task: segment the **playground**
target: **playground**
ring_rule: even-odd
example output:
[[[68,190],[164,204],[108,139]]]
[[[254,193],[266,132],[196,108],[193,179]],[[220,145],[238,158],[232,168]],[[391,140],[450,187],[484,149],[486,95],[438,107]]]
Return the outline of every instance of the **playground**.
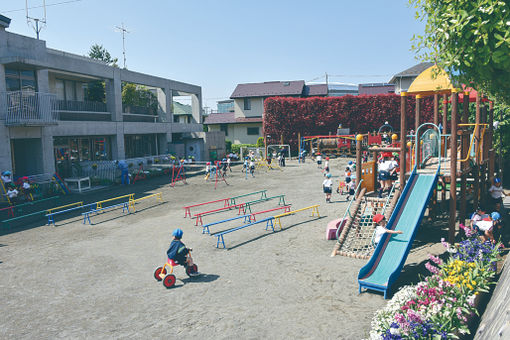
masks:
[[[329,258],[329,252],[335,241],[325,239],[326,223],[341,215],[347,206],[344,196],[334,193],[331,204],[326,204],[321,190],[322,174],[313,162],[301,164],[292,159],[283,170],[258,171],[255,178],[246,179],[239,165],[234,167],[225,184],[204,183],[203,176],[189,177],[186,184],[178,182],[172,187],[160,177],[132,186],[116,188],[80,196],[80,201],[91,202],[134,193],[135,199],[162,192],[162,201],[155,197],[137,202],[136,213],[122,213],[122,207],[92,216],[93,224],[83,224],[82,216],[55,216],[56,225],[47,225],[47,219],[42,215],[39,226],[0,236],[0,286],[3,293],[2,312],[11,317],[3,319],[0,330],[0,338],[57,338],[166,337],[170,334],[186,338],[361,338],[367,336],[373,312],[387,304],[382,295],[358,294],[357,274],[367,260],[339,256]],[[283,195],[291,211],[319,204],[320,217],[312,216],[309,210],[280,217],[280,226],[267,230],[264,222],[225,235],[225,249],[216,247],[217,239],[214,234],[243,224],[243,218],[210,227],[210,236],[188,216],[184,217],[184,206],[238,196],[266,189],[266,198]],[[177,226],[184,230],[183,242],[193,249],[193,257],[203,276],[189,279],[181,266],[174,269],[177,281],[173,288],[167,289],[153,278],[153,270],[164,263],[171,232]],[[400,279],[405,284],[416,278],[428,254],[443,252],[442,247],[426,241],[426,226],[421,228]],[[273,210],[256,216],[256,221],[286,213],[277,198],[253,204],[250,212]],[[239,216],[236,208],[202,216],[204,224]],[[349,158],[340,158],[331,161],[333,178],[337,182]],[[209,205],[190,208],[191,215],[226,206],[224,200]],[[261,199],[261,194],[229,200],[226,204],[240,204]]]

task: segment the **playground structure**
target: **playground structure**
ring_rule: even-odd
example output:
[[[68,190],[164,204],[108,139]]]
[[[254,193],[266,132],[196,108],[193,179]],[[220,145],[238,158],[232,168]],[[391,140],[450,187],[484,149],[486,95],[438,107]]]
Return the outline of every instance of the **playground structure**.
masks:
[[[430,210],[431,218],[437,209],[438,194],[437,189],[438,179],[443,183],[456,183],[460,177],[460,212],[457,216],[457,185],[449,185],[449,210],[448,237],[450,244],[455,241],[457,217],[464,224],[467,217],[467,179],[471,174],[473,183],[473,207],[485,202],[488,185],[495,172],[495,154],[492,143],[493,129],[493,104],[489,102],[488,109],[479,93],[469,88],[464,87],[462,93],[462,114],[459,118],[459,89],[454,87],[444,71],[432,66],[417,77],[407,92],[401,92],[401,110],[400,143],[382,148],[372,148],[363,145],[364,136],[360,135],[356,136],[356,156],[357,164],[362,164],[362,153],[364,149],[373,152],[373,159],[377,160],[379,152],[399,152],[400,163],[399,191],[402,192],[388,221],[387,229],[401,230],[404,234],[383,236],[366,266],[361,269],[358,276],[360,290],[365,289],[380,291],[387,297],[404,264],[415,237],[422,218],[431,198]],[[420,99],[425,96],[434,96],[434,117],[431,123],[420,122]],[[413,135],[407,135],[408,127],[406,120],[406,98],[410,95],[416,95],[416,105]],[[468,123],[469,103],[474,101],[476,105],[475,123]],[[442,129],[439,126],[439,99],[442,95],[443,111]],[[357,166],[356,171],[357,178],[362,178],[362,166]],[[446,185],[442,185],[441,199],[446,200]],[[448,103],[451,103],[451,120],[448,122]],[[377,175],[374,171],[371,175],[375,182]]]

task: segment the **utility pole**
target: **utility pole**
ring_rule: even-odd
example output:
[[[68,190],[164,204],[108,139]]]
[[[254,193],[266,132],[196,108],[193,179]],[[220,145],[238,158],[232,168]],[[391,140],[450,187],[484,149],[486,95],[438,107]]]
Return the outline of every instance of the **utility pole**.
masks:
[[[39,39],[39,34],[41,30],[45,27],[46,23],[46,9],[45,0],[43,0],[43,5],[42,3],[43,11],[43,18],[39,18],[31,17],[29,14],[29,9],[28,0],[25,0],[26,9],[26,16],[27,24],[32,26],[36,34],[36,37],[38,41]]]
[[[126,62],[125,43],[125,35],[126,33],[130,33],[124,25],[122,22],[120,27],[118,26],[115,27],[118,31],[122,33],[123,51],[123,68],[126,69]]]
[[[326,84],[328,87],[328,75],[326,71],[325,73],[325,78]]]

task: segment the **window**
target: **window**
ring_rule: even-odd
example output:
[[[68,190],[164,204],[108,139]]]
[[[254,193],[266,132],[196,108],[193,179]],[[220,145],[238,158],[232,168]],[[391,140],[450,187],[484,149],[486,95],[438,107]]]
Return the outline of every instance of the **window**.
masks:
[[[249,98],[244,98],[244,110],[251,110],[251,99]]]
[[[228,125],[226,124],[220,124],[220,131],[223,131],[225,134],[225,136],[228,136]]]
[[[247,134],[250,135],[259,135],[259,127],[248,127],[247,130]]]
[[[147,134],[145,135],[125,135],[125,153],[127,158],[141,157],[146,156],[157,155],[156,144],[156,134]]]
[[[21,90],[28,91],[36,91],[37,87],[35,73],[33,70],[23,70],[11,69],[5,68],[5,75],[7,91],[17,91]]]
[[[180,120],[178,115],[173,115],[173,119],[174,123],[179,123]]]

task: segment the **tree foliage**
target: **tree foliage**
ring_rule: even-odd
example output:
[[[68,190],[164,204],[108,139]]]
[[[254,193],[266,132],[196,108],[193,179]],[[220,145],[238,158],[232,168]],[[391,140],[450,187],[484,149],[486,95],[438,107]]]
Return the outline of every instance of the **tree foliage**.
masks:
[[[104,45],[95,44],[90,47],[90,49],[88,55],[91,58],[96,60],[100,60],[105,62],[109,65],[111,66],[118,67],[117,62],[118,62],[118,58],[112,58],[110,54],[103,46]]]
[[[415,36],[413,49],[417,52],[420,59],[434,62],[444,69],[456,83],[469,84],[478,90],[482,91],[497,101],[510,105],[510,2],[499,0],[408,0],[417,9],[416,17],[426,23],[424,35]]]
[[[134,110],[137,114],[136,109],[140,108],[143,110],[139,113],[147,113],[151,114],[156,115],[158,110],[158,103],[156,95],[152,92],[145,86],[131,83],[122,83],[122,103],[125,110],[128,106],[130,111]]]
[[[298,134],[303,136],[336,134],[339,124],[346,128],[350,128],[351,133],[364,133],[377,131],[387,120],[396,131],[400,130],[400,110],[401,100],[400,96],[393,94],[386,94],[382,95],[367,95],[355,96],[298,98],[276,97],[267,98],[264,102],[264,132],[271,137],[267,140],[268,144],[280,144],[280,137],[283,136],[285,144],[290,144],[292,149],[297,150],[298,146]],[[422,100],[420,122],[429,122],[433,120],[433,97],[427,97]],[[406,103],[407,130],[414,129],[415,101],[414,96],[408,96]]]

